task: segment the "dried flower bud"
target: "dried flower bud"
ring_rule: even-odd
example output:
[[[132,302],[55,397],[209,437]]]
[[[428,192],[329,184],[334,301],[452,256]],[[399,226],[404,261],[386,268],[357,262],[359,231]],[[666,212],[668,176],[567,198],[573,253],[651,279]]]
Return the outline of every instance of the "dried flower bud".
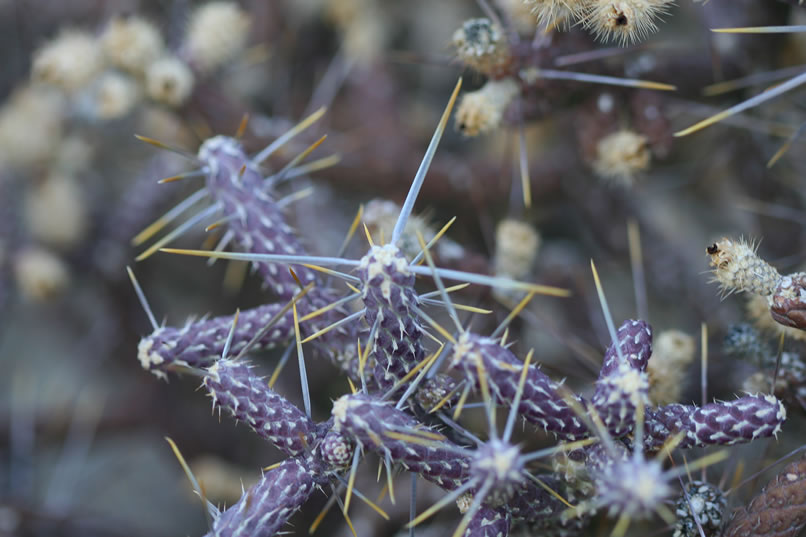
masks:
[[[84,239],[88,226],[88,219],[86,203],[80,187],[72,177],[54,174],[48,177],[45,181],[30,192],[25,205],[25,217],[31,234],[37,239],[51,246],[61,249],[70,249]]]
[[[520,93],[520,88],[517,82],[511,78],[505,78],[500,80],[490,80],[479,90],[463,94],[457,109],[455,119],[457,129],[465,135],[472,137],[492,131],[500,125],[505,111],[509,104]]]
[[[468,19],[454,34],[452,40],[457,52],[458,59],[464,64],[483,74],[493,75],[501,71],[511,60],[511,56],[506,35],[499,27],[487,18]]]
[[[64,113],[64,100],[55,89],[36,86],[25,86],[16,90],[6,101],[0,110],[0,164],[24,169],[36,165],[41,165],[48,161],[58,149],[62,138],[62,121]]]
[[[194,82],[194,77],[189,67],[178,58],[168,56],[160,59],[149,65],[146,71],[146,90],[149,97],[154,100],[175,107],[182,105],[192,93]]]
[[[116,16],[109,21],[100,38],[101,47],[109,63],[124,70],[136,75],[142,75],[150,64],[154,62],[162,55],[164,46],[162,36],[153,24],[138,16],[122,17]]]
[[[539,24],[547,27],[558,26],[570,26],[571,22],[580,19],[588,8],[589,4],[589,0],[523,0],[525,4],[532,7],[532,12],[537,18]]]
[[[706,251],[710,258],[710,264],[713,268],[714,281],[718,281],[721,285],[721,291],[728,294],[734,291],[745,291],[763,296],[771,296],[781,280],[781,276],[776,269],[758,256],[756,252],[757,247],[742,240],[735,240],[725,237],[708,247]]]
[[[585,27],[593,31],[597,38],[604,40],[617,40],[622,46],[642,40],[650,33],[657,31],[656,19],[668,12],[673,0],[597,0],[591,4],[583,22]]]
[[[137,102],[139,97],[138,87],[134,80],[124,75],[112,72],[108,72],[100,77],[95,88],[95,114],[99,119],[108,120],[122,117],[129,113]]]
[[[517,280],[528,278],[531,274],[541,240],[539,232],[532,226],[519,220],[508,218],[499,222],[496,228],[496,240],[494,260],[494,270],[496,275]]]
[[[677,517],[673,537],[700,537],[697,521],[707,537],[718,535],[724,521],[724,513],[727,506],[727,500],[725,494],[717,487],[704,481],[692,481],[686,485],[686,494],[681,494],[678,498],[675,505],[675,513]]]
[[[736,510],[722,535],[726,537],[797,537],[806,524],[806,455],[797,461],[788,465],[746,506]]]
[[[781,325],[806,331],[806,273],[801,272],[788,275],[780,279],[773,293],[770,311],[772,318]]]
[[[58,36],[41,47],[34,54],[32,73],[34,80],[54,85],[68,91],[72,91],[86,86],[102,67],[102,60],[99,48],[94,37],[88,33],[81,31],[69,29],[62,31]]]
[[[59,294],[68,286],[70,277],[67,267],[61,259],[50,252],[40,248],[30,247],[17,252],[14,258],[14,270],[18,288],[28,300],[40,302],[50,299]]]
[[[194,10],[189,21],[185,44],[188,54],[193,65],[203,72],[210,72],[220,67],[244,50],[247,41],[250,24],[248,16],[235,2],[219,1],[214,1],[202,5]]]
[[[685,382],[687,366],[693,361],[696,347],[693,337],[679,330],[668,330],[661,333],[656,339],[652,356],[647,365],[650,385],[649,392],[649,398],[653,405],[661,406],[679,401]]]
[[[648,140],[645,136],[630,130],[620,130],[606,136],[599,140],[596,150],[597,154],[596,159],[593,164],[594,170],[601,178],[623,186],[631,186],[639,173],[646,171],[649,167],[651,156]]]
[[[317,453],[325,463],[330,470],[340,472],[349,468],[353,458],[355,447],[355,443],[346,435],[336,431],[332,430],[327,432],[324,438],[317,448]]]

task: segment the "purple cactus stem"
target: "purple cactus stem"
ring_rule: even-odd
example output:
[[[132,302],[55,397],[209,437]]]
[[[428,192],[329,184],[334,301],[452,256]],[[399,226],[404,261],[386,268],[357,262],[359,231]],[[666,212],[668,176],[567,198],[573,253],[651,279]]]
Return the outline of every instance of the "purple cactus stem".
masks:
[[[207,169],[207,187],[211,197],[220,206],[229,229],[240,248],[249,253],[295,255],[304,253],[304,249],[292,229],[286,222],[281,208],[273,198],[258,165],[250,160],[239,141],[231,137],[217,136],[204,141],[198,152],[199,159]],[[286,267],[270,262],[256,262],[255,266],[272,292],[282,299],[289,300],[299,291],[299,285]],[[303,284],[316,281],[316,273],[312,269],[299,265],[293,265],[293,269]]]
[[[142,339],[138,346],[138,358],[143,368],[152,372],[159,377],[165,377],[167,372],[187,367],[200,368],[208,367],[221,357],[229,333],[233,324],[233,316],[223,316],[197,321],[190,321],[180,328],[174,327],[161,327]],[[237,354],[252,338],[261,329],[282,309],[283,304],[270,304],[241,312],[231,343],[231,352]],[[255,351],[273,348],[289,341],[294,335],[293,320],[289,312],[278,321],[253,347]]]
[[[776,436],[786,418],[786,410],[781,401],[771,395],[748,395],[732,401],[711,403],[701,407],[693,405],[672,404],[657,408],[647,409],[645,429],[645,444],[648,449],[658,449],[671,437],[680,432],[686,432],[685,436],[678,446],[680,448],[700,447],[710,445],[729,445],[751,441],[760,438]]]
[[[248,490],[241,499],[224,512],[215,520],[212,530],[206,537],[273,537],[286,523],[290,517],[306,503],[318,484],[316,477],[303,460],[293,458],[285,461],[275,468],[265,473],[259,482]]]
[[[366,317],[367,323],[372,327],[377,320],[379,324],[373,343],[373,351],[376,362],[374,373],[375,379],[381,389],[386,390],[402,379],[409,371],[424,359],[425,355],[421,340],[423,334],[414,311],[418,303],[417,295],[414,290],[415,277],[408,267],[408,262],[397,246],[390,244],[382,246],[373,246],[367,254],[362,258],[358,273],[363,282],[362,297],[367,310]]]
[[[344,395],[333,404],[334,430],[349,435],[364,448],[375,451],[384,457],[388,454],[392,461],[402,464],[407,470],[419,474],[426,479],[450,490],[459,486],[469,478],[470,459],[456,452],[456,446],[446,440],[436,440],[429,437],[422,437],[426,442],[418,443],[390,437],[386,433],[400,433],[412,435],[425,432],[432,433],[408,414],[397,409],[391,404],[363,394]]]
[[[455,348],[451,363],[453,368],[459,368],[477,387],[479,383],[477,363],[481,363],[482,369],[486,372],[488,384],[493,395],[504,404],[511,405],[516,395],[523,365],[509,350],[499,345],[496,340],[465,332],[460,338]],[[556,434],[564,440],[575,440],[588,435],[588,429],[575,413],[560,393],[560,384],[553,381],[543,373],[534,365],[530,365],[518,411],[527,421],[539,425],[545,430]],[[576,399],[582,405],[582,399]]]
[[[233,138],[218,136],[208,139],[199,150],[199,158],[207,168],[207,187],[211,196],[221,208],[229,229],[240,249],[248,253],[263,254],[302,255],[306,252],[293,230],[286,222],[282,211],[271,195],[258,165],[249,160],[240,143]],[[359,323],[347,323],[325,334],[314,344],[340,367],[357,380],[357,359],[355,348]],[[303,286],[313,282],[318,283],[298,305],[299,315],[303,316],[333,303],[338,297],[319,280],[317,272],[302,265],[290,265]],[[300,289],[299,284],[287,267],[276,263],[259,261],[253,264],[263,278],[265,285],[283,301],[289,301]],[[321,314],[302,326],[307,335],[326,327],[348,315],[344,308],[338,307]]]
[[[216,406],[228,410],[233,417],[248,424],[256,433],[289,456],[296,456],[304,453],[312,447],[317,440],[317,425],[294,405],[268,387],[263,379],[254,374],[251,367],[245,362],[226,359],[218,361],[209,368],[203,382]]]
[[[632,431],[635,421],[635,412],[640,403],[645,409],[649,403],[648,395],[649,385],[647,374],[627,363],[624,363],[613,369],[609,375],[602,377],[597,381],[595,392],[590,401],[612,437],[619,438]]]
[[[650,324],[641,320],[627,320],[622,323],[617,332],[617,337],[623,356],[633,368],[643,372],[645,371],[652,352],[652,330]],[[615,344],[611,343],[605,353],[602,366],[600,371],[599,378],[611,375],[618,366],[618,355]]]
[[[480,509],[474,514],[464,534],[464,537],[508,537],[511,523],[511,518],[508,512],[503,508],[493,508],[482,505]]]

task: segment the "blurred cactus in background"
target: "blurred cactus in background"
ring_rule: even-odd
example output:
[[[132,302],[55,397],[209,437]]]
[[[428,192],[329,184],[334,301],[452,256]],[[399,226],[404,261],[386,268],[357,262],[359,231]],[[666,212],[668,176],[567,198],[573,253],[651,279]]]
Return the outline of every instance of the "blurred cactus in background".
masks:
[[[393,2],[357,0],[31,2],[0,2],[4,69],[0,84],[0,357],[4,366],[0,479],[0,535],[203,535],[464,536],[553,535],[797,536],[803,528],[806,391],[806,297],[803,130],[802,86],[806,83],[806,9],[794,0],[716,0],[674,3],[664,0],[464,0]]]

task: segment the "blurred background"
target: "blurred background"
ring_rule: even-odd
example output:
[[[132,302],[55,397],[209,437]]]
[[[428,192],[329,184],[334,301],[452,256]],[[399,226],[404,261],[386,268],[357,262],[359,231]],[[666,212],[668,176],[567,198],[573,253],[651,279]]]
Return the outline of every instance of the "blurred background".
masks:
[[[193,153],[213,134],[233,135],[248,113],[243,143],[257,152],[323,104],[329,109],[323,120],[276,152],[268,166],[278,170],[324,133],[329,136],[310,159],[339,155],[339,163],[282,185],[282,194],[301,193],[287,213],[311,254],[334,255],[361,203],[370,228],[380,232],[403,199],[457,78],[464,74],[463,95],[483,87],[488,78],[464,67],[451,43],[466,19],[486,16],[483,6],[469,0],[261,0],[237,2],[0,0],[0,392],[0,535],[200,535],[206,531],[204,515],[164,437],[173,437],[215,502],[231,504],[280,454],[243,427],[214,415],[195,378],[156,379],[138,365],[137,342],[151,328],[125,273],[131,265],[159,320],[178,326],[192,316],[228,314],[274,300],[242,263],[215,263],[157,253],[138,263],[132,237],[201,185],[201,177],[158,184],[158,180],[195,169],[192,161],[136,140],[137,133]],[[591,277],[590,260],[595,260],[616,322],[643,317],[660,333],[675,329],[693,358],[682,379],[681,402],[700,401],[701,323],[707,324],[708,398],[733,398],[758,368],[725,353],[722,342],[731,324],[748,320],[743,295],[722,297],[709,275],[705,247],[724,235],[760,241],[759,253],[784,273],[801,270],[804,260],[804,146],[799,140],[770,168],[767,163],[806,120],[803,93],[794,92],[690,136],[675,139],[672,134],[806,69],[804,34],[751,36],[711,33],[709,27],[804,24],[805,9],[774,0],[682,0],[661,19],[659,32],[626,47],[596,41],[581,23],[544,35],[519,0],[489,1],[519,44],[523,69],[553,69],[655,81],[676,86],[676,91],[659,91],[539,78],[527,84],[489,130],[473,137],[462,120],[451,120],[415,209],[423,229],[435,230],[457,216],[436,254],[441,265],[570,288],[571,298],[537,297],[511,328],[512,349],[522,358],[531,347],[546,371],[584,392],[591,384],[609,339]],[[736,449],[733,465],[711,470],[714,482],[744,463],[748,475],[804,441],[797,402],[779,440]],[[457,295],[457,301],[495,310],[472,318],[474,331],[489,334],[520,297],[473,287]],[[329,416],[331,401],[349,389],[324,362],[308,366],[317,420]],[[393,519],[387,523],[362,505],[352,517],[359,535],[393,535],[407,520],[409,506],[385,502]],[[624,164],[602,140],[625,129],[640,139],[637,163],[613,174],[606,167]],[[293,521],[292,533],[303,536],[327,498],[320,494]],[[294,402],[301,402],[297,371],[284,369],[276,389]],[[214,240],[197,225],[175,242],[193,249]],[[350,535],[334,509],[318,534]],[[358,484],[373,498],[380,490],[369,464]],[[418,501],[429,506],[441,492],[423,485]],[[269,352],[254,359],[269,374],[278,358]],[[360,256],[367,249],[363,237],[354,238],[347,256]],[[730,499],[737,506],[758,489],[753,482]],[[457,517],[448,513],[422,531],[436,531]],[[799,354],[801,342],[789,338],[785,350]],[[525,435],[537,446],[550,439]],[[532,202],[525,206],[524,182]]]

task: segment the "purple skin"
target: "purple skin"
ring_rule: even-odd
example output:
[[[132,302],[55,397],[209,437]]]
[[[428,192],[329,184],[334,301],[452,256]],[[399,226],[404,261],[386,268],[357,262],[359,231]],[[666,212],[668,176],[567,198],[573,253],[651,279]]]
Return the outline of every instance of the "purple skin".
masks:
[[[349,468],[353,458],[355,447],[355,443],[346,435],[331,429],[326,434],[321,442],[314,451],[314,455],[325,464],[330,471],[343,471]]]
[[[245,361],[219,360],[209,368],[204,378],[203,383],[213,400],[215,406],[226,409],[235,418],[248,424],[256,433],[289,456],[297,456],[304,453],[318,440],[316,424],[294,405],[268,387],[264,379],[255,375]]]
[[[291,227],[286,223],[283,212],[271,195],[259,167],[250,161],[239,141],[233,138],[218,136],[206,140],[197,153],[207,170],[207,188],[214,202],[218,204],[237,245],[243,252],[260,254],[305,255],[305,250]],[[300,285],[288,269],[292,269],[303,286],[313,282],[318,283],[297,305],[300,317],[333,303],[340,297],[324,286],[316,271],[301,265],[285,265],[269,262],[254,262],[253,264],[264,280],[264,284],[285,303],[300,291]],[[330,357],[333,362],[353,378],[358,381],[356,346],[359,323],[347,323],[325,334],[314,343],[318,351]],[[303,324],[302,331],[308,336],[348,315],[347,309],[339,307],[328,311]]]
[[[635,369],[629,364],[623,364],[613,370],[611,374],[599,378],[596,384],[596,388],[591,403],[611,436],[617,438],[624,436],[632,431],[635,423],[635,412],[640,401],[646,409],[649,403],[648,398],[649,384],[647,374]]]
[[[466,332],[460,338],[454,350],[451,366],[460,369],[478,388],[479,384],[477,363],[480,362],[487,376],[487,381],[491,391],[498,401],[508,405],[513,403],[517,391],[523,364],[515,355],[492,339]],[[545,431],[554,433],[564,440],[575,440],[588,436],[588,430],[559,392],[560,385],[554,382],[534,365],[530,365],[518,411],[520,415],[530,422],[541,426]],[[584,406],[582,400],[577,398],[578,403]]]
[[[233,316],[222,316],[188,323],[183,328],[169,327],[161,327],[142,339],[138,346],[138,357],[143,368],[161,377],[165,377],[167,372],[179,370],[186,367],[199,368],[206,368],[220,359],[229,333],[233,324]],[[271,304],[240,312],[230,348],[232,355],[237,354],[270,319],[282,309],[283,304]],[[283,316],[251,349],[255,351],[269,349],[288,342],[294,335],[293,319],[290,312]]]
[[[241,499],[220,515],[214,523],[212,530],[206,537],[272,537],[283,527],[291,516],[305,504],[315,489],[319,480],[303,460],[294,458],[285,461],[275,468],[265,473],[260,481],[246,492]]]
[[[207,188],[214,201],[221,206],[223,216],[228,219],[227,224],[240,248],[248,253],[293,255],[306,253],[291,227],[286,224],[281,209],[270,194],[259,167],[252,163],[238,140],[229,137],[217,136],[205,141],[198,153],[199,159],[207,169]],[[286,267],[271,262],[256,262],[255,266],[270,289],[282,299],[289,301],[299,290],[299,286]],[[292,266],[303,285],[316,281],[316,273],[311,269],[298,265]]]
[[[657,408],[647,409],[645,427],[645,445],[647,449],[658,449],[671,437],[681,432],[687,433],[677,448],[703,447],[709,445],[730,445],[747,442],[760,438],[776,436],[786,418],[786,410],[782,403],[772,395],[749,395],[732,401],[711,403],[701,407],[693,405],[672,404]]]
[[[387,454],[393,462],[402,464],[406,470],[416,473],[446,489],[453,490],[469,479],[470,460],[453,450],[457,447],[446,440],[435,440],[421,436],[428,445],[388,437],[386,433],[391,432],[413,435],[423,431],[433,434],[431,430],[422,427],[420,423],[405,412],[395,409],[393,405],[364,394],[344,395],[335,402],[333,408],[334,430],[348,435],[364,448],[377,452],[384,458]]]
[[[396,246],[388,244],[383,246],[373,246],[370,251],[361,261],[358,273],[363,282],[362,298],[367,309],[366,322],[372,327],[379,318],[380,320],[373,344],[373,352],[375,359],[374,377],[382,391],[388,390],[425,358],[425,352],[422,345],[422,330],[412,309],[418,305],[418,299],[414,289],[415,275],[408,271],[408,262]]]
[[[483,506],[473,515],[463,537],[508,537],[511,523],[511,518],[508,512],[503,508],[495,509]]]
[[[625,320],[617,331],[617,336],[623,356],[632,367],[641,371],[645,371],[652,352],[652,328],[647,322],[639,320]],[[599,376],[600,379],[611,374],[618,366],[618,354],[615,346],[612,342],[605,353]]]

